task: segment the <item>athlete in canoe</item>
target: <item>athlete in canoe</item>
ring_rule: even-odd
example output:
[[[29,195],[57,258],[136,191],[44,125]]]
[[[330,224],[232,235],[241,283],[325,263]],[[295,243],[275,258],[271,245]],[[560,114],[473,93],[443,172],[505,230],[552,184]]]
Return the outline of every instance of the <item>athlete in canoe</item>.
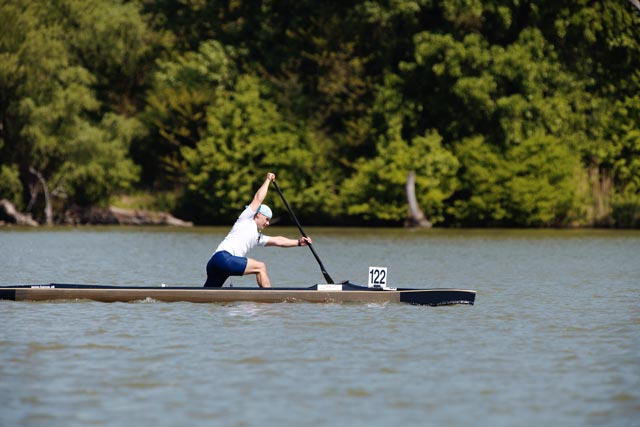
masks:
[[[247,253],[256,246],[270,246],[287,247],[306,246],[313,241],[307,237],[302,237],[296,240],[281,236],[270,237],[262,234],[263,230],[269,226],[272,215],[271,209],[262,203],[267,195],[270,183],[275,180],[275,174],[267,173],[265,181],[257,191],[252,201],[239,216],[231,230],[212,255],[207,264],[207,278],[204,287],[221,287],[229,276],[239,276],[251,274],[255,274],[257,282],[260,287],[271,287],[270,280],[267,273],[266,265],[262,262],[246,257]]]

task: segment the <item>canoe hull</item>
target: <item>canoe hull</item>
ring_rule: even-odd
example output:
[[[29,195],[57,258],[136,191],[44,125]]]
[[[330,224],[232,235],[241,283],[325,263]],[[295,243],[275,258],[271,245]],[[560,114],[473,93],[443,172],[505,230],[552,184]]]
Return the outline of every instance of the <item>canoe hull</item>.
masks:
[[[298,302],[321,303],[405,303],[419,305],[427,305],[474,304],[476,292],[471,290],[451,289],[418,289],[372,290],[368,288],[350,284],[345,285],[341,291],[332,291],[318,290],[316,286],[308,288],[272,288],[268,289],[250,288],[130,287],[56,284],[7,287],[0,287],[0,299],[19,301],[86,300],[105,302],[132,302],[150,299],[165,302],[222,303],[245,301],[264,303]]]

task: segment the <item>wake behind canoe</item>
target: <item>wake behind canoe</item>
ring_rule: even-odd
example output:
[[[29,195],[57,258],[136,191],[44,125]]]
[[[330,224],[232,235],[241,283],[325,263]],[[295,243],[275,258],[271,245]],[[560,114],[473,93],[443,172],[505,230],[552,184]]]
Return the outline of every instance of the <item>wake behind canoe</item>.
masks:
[[[166,302],[218,303],[239,302],[279,303],[284,302],[343,303],[403,303],[435,306],[457,304],[474,304],[476,291],[450,288],[420,289],[401,288],[395,289],[374,289],[345,282],[338,285],[316,285],[305,288],[270,288],[266,289],[243,287],[212,288],[194,287],[140,287],[106,286],[55,283],[40,285],[0,286],[0,299],[19,301],[82,300],[90,300],[102,302],[131,302],[149,299]]]

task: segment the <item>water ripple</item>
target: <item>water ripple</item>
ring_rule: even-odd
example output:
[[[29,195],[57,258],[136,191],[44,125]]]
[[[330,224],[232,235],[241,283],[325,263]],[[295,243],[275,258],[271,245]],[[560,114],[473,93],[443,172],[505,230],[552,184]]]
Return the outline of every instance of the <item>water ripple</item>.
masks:
[[[491,426],[582,425],[631,426],[640,418],[640,309],[640,233],[481,231],[434,230],[430,233],[376,230],[316,230],[318,246],[326,265],[345,277],[361,283],[368,265],[388,265],[394,286],[470,287],[479,290],[476,306],[419,307],[396,304],[206,304],[142,302],[105,304],[85,301],[57,303],[0,302],[0,396],[3,401],[0,426],[123,426],[136,425],[313,426],[464,425]],[[62,281],[90,283],[97,280],[118,284],[201,283],[204,261],[224,230],[179,232],[82,229],[62,232],[0,232],[0,258],[6,263],[0,271],[2,283]],[[309,254],[300,250],[284,261],[277,249],[256,254],[268,262],[274,282],[292,286],[318,279],[319,273]],[[241,277],[235,285],[255,286],[254,282]]]

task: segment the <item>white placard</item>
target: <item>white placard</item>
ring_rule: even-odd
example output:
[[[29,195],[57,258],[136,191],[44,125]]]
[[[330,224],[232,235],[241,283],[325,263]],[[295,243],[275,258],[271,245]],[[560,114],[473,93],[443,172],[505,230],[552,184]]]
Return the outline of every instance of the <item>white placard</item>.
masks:
[[[342,285],[340,284],[318,284],[317,286],[317,290],[320,291],[342,291]]]
[[[388,280],[387,267],[379,267],[369,266],[368,283],[368,287],[373,288],[371,287],[376,287],[387,288]]]

